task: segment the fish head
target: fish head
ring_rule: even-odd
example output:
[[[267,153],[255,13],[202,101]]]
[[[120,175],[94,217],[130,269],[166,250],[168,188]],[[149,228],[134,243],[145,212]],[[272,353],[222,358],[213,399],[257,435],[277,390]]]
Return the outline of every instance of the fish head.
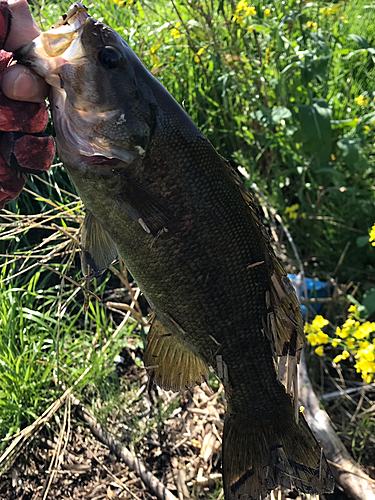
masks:
[[[31,67],[51,85],[51,109],[55,125],[59,154],[63,161],[69,163],[69,158],[78,155],[88,163],[99,163],[109,158],[116,159],[129,163],[144,155],[150,139],[150,134],[155,118],[155,99],[144,79],[145,69],[143,65],[128,45],[117,32],[89,15],[86,7],[78,1],[69,10],[61,20],[21,50],[17,56],[20,62]]]

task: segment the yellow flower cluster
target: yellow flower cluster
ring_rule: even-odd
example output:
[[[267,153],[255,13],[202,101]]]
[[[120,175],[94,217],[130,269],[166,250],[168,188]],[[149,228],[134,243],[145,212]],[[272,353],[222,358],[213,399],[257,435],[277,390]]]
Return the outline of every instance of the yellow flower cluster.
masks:
[[[318,24],[316,22],[308,21],[307,21],[306,26],[308,28],[312,28],[312,31],[317,31],[318,28]]]
[[[360,95],[354,99],[359,106],[367,106],[369,102],[369,97],[367,96]]]
[[[295,204],[293,205],[285,208],[285,214],[289,216],[290,219],[297,219],[298,214],[297,213],[297,212],[299,208],[299,204]]]
[[[352,353],[356,361],[355,366],[357,372],[360,373],[363,379],[366,383],[370,383],[375,376],[375,323],[367,321],[360,321],[357,306],[353,305],[348,308],[348,318],[342,326],[336,328],[335,337],[330,337],[321,330],[328,324],[328,320],[318,314],[311,324],[306,323],[305,328],[306,337],[308,341],[312,346],[316,346],[315,353],[322,357],[324,353],[324,345],[329,343],[334,347],[340,346],[344,350],[333,359],[335,364],[349,358]]]
[[[289,216],[289,219],[294,219],[295,221],[298,217],[298,214],[299,204],[293,204],[292,206],[286,207],[284,214]],[[301,217],[305,219],[306,217],[306,213],[304,212],[300,214]]]
[[[149,51],[150,58],[153,64],[154,68],[158,66],[160,62],[160,58],[158,57],[157,52],[160,47],[161,43],[157,43],[151,47]]]
[[[179,40],[185,36],[179,29],[181,25],[181,23],[179,22],[177,22],[174,27],[171,31],[171,35],[175,40]]]
[[[256,11],[254,6],[249,6],[247,2],[244,0],[240,0],[237,5],[235,14],[233,15],[232,22],[235,22],[241,26],[244,26],[245,17],[254,16],[256,15]]]
[[[375,246],[375,224],[374,224],[371,229],[369,235],[369,242],[371,242],[372,246]]]
[[[329,7],[321,8],[319,11],[319,13],[326,15],[327,17],[333,14],[338,14],[340,10],[341,9],[337,6],[332,6],[334,7]]]

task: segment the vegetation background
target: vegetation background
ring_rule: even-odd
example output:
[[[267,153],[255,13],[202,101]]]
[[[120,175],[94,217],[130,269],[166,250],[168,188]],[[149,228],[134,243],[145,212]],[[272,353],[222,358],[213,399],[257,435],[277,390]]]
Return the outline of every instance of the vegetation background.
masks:
[[[334,2],[288,0],[248,2],[244,0],[102,0],[88,5],[91,14],[117,30],[201,129],[218,151],[239,169],[247,188],[259,199],[277,244],[277,250],[290,271],[304,269],[305,275],[329,283],[334,300],[323,302],[323,318],[306,328],[321,338],[309,337],[313,346],[324,347],[309,359],[314,381],[321,393],[362,385],[361,373],[366,382],[371,384],[375,367],[373,347],[369,351],[365,373],[352,367],[363,344],[346,342],[365,323],[370,325],[364,341],[373,346],[375,309],[375,253],[368,235],[375,221],[374,161],[375,109],[375,3],[362,0]],[[54,169],[40,177],[31,177],[26,190],[3,211],[0,246],[0,438],[9,438],[36,419],[65,389],[80,380],[75,390],[88,404],[105,394],[108,400],[115,396],[113,369],[116,356],[129,344],[136,348],[134,363],[140,367],[145,331],[139,325],[148,308],[139,306],[134,321],[125,325],[105,350],[101,349],[120,324],[121,311],[107,304],[126,284],[126,276],[119,279],[119,266],[93,287],[101,302],[93,298],[84,313],[85,301],[76,248],[84,209],[58,158]],[[367,391],[360,402],[355,396],[325,403],[344,441],[357,460],[368,466],[374,461],[375,428],[374,393]],[[42,0],[30,4],[41,30],[49,28],[71,3]],[[337,330],[348,318],[359,324],[336,344]],[[298,252],[297,257],[287,237],[288,230]],[[47,130],[53,134],[53,122]],[[277,223],[282,217],[284,228]],[[329,330],[322,330],[330,322]]]

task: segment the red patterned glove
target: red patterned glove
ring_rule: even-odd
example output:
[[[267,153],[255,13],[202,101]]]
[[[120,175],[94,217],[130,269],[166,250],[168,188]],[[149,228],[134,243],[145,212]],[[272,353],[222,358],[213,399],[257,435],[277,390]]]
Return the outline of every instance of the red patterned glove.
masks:
[[[50,136],[43,134],[46,126],[48,117],[45,103],[35,103],[12,100],[6,97],[0,87],[0,209],[19,195],[27,181],[28,173],[35,173],[48,170],[53,160],[55,152],[53,140]],[[11,29],[12,17],[6,1],[0,1],[0,48],[4,45]],[[0,81],[3,72],[12,60],[12,53],[0,50]]]

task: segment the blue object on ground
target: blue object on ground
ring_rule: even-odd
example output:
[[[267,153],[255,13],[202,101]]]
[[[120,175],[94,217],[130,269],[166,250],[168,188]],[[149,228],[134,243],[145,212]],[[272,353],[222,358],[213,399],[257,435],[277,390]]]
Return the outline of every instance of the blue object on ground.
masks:
[[[310,278],[305,278],[307,291],[308,299],[313,298],[325,298],[329,296],[329,283],[323,282]],[[305,299],[305,293],[301,275],[288,274],[289,279],[291,280],[296,292],[297,297],[300,302]],[[314,311],[317,313],[321,308],[323,304],[321,303],[312,303],[309,305],[309,309]],[[303,317],[305,317],[306,313],[306,305],[301,305]]]

